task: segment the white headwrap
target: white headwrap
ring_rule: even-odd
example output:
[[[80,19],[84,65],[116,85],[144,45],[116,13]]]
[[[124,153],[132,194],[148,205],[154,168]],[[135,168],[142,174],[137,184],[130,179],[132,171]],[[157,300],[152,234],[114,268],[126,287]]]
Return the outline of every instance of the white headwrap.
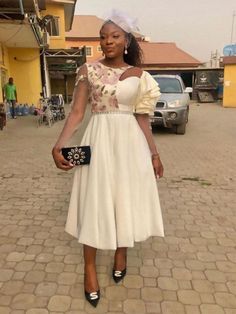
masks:
[[[121,28],[126,32],[129,33],[137,31],[139,31],[139,29],[137,25],[137,19],[132,18],[130,17],[125,13],[116,9],[112,9],[105,17],[105,24],[107,21],[111,21],[117,25]]]

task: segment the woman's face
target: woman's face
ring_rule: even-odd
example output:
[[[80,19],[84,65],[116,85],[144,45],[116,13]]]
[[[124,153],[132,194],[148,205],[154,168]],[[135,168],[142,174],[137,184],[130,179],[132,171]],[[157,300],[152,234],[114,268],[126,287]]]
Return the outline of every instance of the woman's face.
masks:
[[[114,58],[118,57],[123,56],[124,50],[127,44],[126,33],[119,27],[113,23],[107,23],[101,28],[100,33],[100,42],[101,48],[103,52],[107,58]]]

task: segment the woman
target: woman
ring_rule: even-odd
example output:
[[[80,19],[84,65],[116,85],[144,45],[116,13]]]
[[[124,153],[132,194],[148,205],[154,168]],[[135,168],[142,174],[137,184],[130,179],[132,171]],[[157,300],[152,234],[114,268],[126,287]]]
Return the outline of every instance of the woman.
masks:
[[[126,273],[126,263],[127,247],[133,247],[135,241],[142,241],[151,236],[164,236],[163,226],[158,194],[155,177],[163,177],[163,167],[151,133],[149,122],[149,114],[153,113],[154,107],[160,94],[157,83],[149,74],[138,67],[141,63],[141,50],[135,38],[131,33],[133,27],[131,20],[122,15],[115,13],[105,22],[100,31],[100,43],[105,58],[96,62],[85,64],[79,69],[72,104],[72,108],[61,134],[52,152],[57,167],[64,170],[70,170],[73,166],[62,157],[61,149],[71,137],[78,125],[82,121],[87,104],[91,106],[92,115],[80,145],[90,145],[92,153],[90,164],[77,167],[75,173],[66,227],[66,231],[77,238],[84,248],[85,274],[84,286],[86,299],[95,307],[100,297],[99,285],[97,280],[95,260],[97,249],[115,249],[113,277],[116,283],[123,279]]]

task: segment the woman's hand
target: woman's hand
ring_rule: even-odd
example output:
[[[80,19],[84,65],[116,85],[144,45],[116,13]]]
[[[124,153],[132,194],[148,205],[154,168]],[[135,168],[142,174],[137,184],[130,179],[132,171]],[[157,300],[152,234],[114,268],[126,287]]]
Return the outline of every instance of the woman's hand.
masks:
[[[61,150],[59,148],[55,147],[54,147],[52,151],[52,155],[55,163],[57,167],[57,168],[67,171],[73,168],[74,167],[70,162],[65,159],[64,158],[62,154],[61,155]]]
[[[152,156],[152,162],[154,171],[156,178],[160,178],[163,177],[164,169],[164,168],[161,161],[160,156],[157,154]]]

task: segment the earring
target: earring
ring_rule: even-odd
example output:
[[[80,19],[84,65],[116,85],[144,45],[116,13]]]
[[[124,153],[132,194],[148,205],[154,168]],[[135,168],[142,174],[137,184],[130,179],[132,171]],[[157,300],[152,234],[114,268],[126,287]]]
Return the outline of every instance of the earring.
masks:
[[[128,55],[126,54],[128,54],[127,48],[125,48],[124,54]]]

